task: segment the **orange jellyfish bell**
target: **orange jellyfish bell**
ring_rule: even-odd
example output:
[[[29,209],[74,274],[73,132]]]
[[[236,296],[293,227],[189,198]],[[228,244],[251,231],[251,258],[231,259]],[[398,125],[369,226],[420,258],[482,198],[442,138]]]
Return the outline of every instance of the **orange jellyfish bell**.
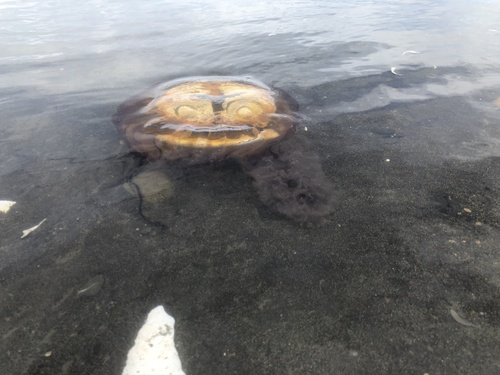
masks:
[[[189,162],[201,162],[231,157],[239,158],[256,155],[268,148],[271,144],[283,138],[294,129],[296,123],[293,113],[297,106],[293,99],[281,91],[274,90],[259,81],[248,78],[216,76],[218,77],[199,77],[180,79],[158,84],[131,98],[121,104],[113,118],[114,123],[126,139],[133,150],[145,155],[150,159],[185,160]]]

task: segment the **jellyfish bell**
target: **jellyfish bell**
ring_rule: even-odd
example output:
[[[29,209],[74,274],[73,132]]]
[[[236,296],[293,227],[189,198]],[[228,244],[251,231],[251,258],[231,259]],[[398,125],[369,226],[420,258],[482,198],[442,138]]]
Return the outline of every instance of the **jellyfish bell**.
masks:
[[[120,105],[114,117],[114,123],[129,143],[131,149],[145,155],[151,160],[160,159],[174,160],[181,159],[190,162],[201,162],[226,158],[240,158],[256,155],[264,151],[272,144],[282,139],[293,131],[297,122],[293,110],[298,106],[292,99],[279,90],[274,90],[260,82],[249,78],[229,77],[196,77],[187,79],[180,79],[159,84],[129,99]]]

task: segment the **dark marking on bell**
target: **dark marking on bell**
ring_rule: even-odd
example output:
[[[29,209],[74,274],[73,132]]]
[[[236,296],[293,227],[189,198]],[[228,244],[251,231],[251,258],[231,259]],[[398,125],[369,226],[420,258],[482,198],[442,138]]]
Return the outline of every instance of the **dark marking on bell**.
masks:
[[[219,100],[215,100],[212,102],[212,106],[214,113],[215,113],[223,111],[223,104],[224,100],[222,99],[217,99]]]

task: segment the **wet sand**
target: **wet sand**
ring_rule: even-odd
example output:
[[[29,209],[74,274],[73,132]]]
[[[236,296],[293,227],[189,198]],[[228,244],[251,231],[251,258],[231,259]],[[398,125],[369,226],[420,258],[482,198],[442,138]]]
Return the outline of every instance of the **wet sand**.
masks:
[[[500,372],[500,205],[500,130],[494,102],[500,91],[481,92],[469,97],[445,97],[413,102],[403,102],[361,112],[332,115],[324,111],[341,101],[346,88],[370,91],[371,84],[399,85],[398,77],[389,73],[329,85],[285,88],[297,99],[306,117],[302,133],[322,157],[324,170],[338,193],[338,208],[323,226],[302,227],[262,205],[249,177],[233,162],[180,169],[170,165],[140,164],[124,149],[110,119],[119,102],[79,108],[78,113],[65,109],[44,118],[37,114],[36,105],[44,108],[51,103],[32,103],[28,110],[11,107],[6,115],[13,120],[2,130],[6,153],[17,166],[9,173],[9,158],[3,161],[2,198],[18,202],[7,214],[1,214],[0,264],[1,372],[7,374],[120,374],[139,328],[153,306],[162,305],[176,320],[176,343],[186,374],[402,374],[496,374]],[[142,200],[123,187],[129,177],[153,170],[165,173],[172,183],[173,193]],[[22,231],[45,219],[38,229],[21,240]],[[89,293],[83,292],[96,281],[105,280]],[[71,131],[60,131],[72,123]]]

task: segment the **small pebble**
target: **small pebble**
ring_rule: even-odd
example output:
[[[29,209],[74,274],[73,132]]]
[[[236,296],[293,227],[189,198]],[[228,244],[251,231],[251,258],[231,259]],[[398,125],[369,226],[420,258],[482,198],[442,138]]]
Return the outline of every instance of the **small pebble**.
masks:
[[[146,227],[142,229],[141,228],[140,233],[142,235],[146,235],[152,232],[152,228],[150,227]]]
[[[159,199],[160,200],[172,197],[174,193],[174,186],[171,180],[167,177],[165,173],[158,171],[146,171],[139,174],[132,179],[130,183],[125,183],[123,186],[131,195],[137,195],[139,189],[140,194],[144,200],[153,202]]]
[[[467,213],[471,213],[472,212],[471,209],[467,208],[464,208],[463,211]]]

